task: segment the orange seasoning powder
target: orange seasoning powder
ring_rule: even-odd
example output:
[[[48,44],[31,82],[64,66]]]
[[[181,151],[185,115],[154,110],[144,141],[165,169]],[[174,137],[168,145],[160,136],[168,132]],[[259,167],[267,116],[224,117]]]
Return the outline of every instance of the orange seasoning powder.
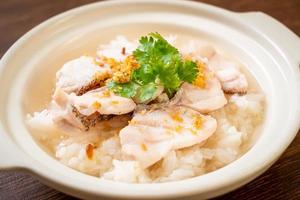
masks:
[[[111,102],[112,105],[116,105],[119,104],[119,101],[113,100]]]
[[[112,78],[115,82],[120,83],[126,83],[130,81],[133,71],[139,67],[138,63],[137,62],[133,56],[128,56],[124,61],[120,62],[115,61],[115,62],[110,65],[113,71],[113,76]]]
[[[195,85],[203,89],[206,87],[206,83],[205,70],[205,64],[202,62],[198,61],[197,64],[198,70],[198,74],[194,82],[192,83]]]
[[[194,118],[194,124],[193,124],[196,129],[201,129],[202,127],[203,121],[201,116],[199,116],[195,115]]]
[[[142,143],[141,146],[141,148],[143,151],[147,151],[148,149],[146,145],[147,144]]]
[[[90,161],[93,157],[94,146],[92,144],[88,144],[86,147],[86,154],[89,160],[90,158]]]
[[[174,111],[176,112],[171,112],[170,115],[173,120],[179,122],[183,122],[183,119],[178,111]]]
[[[110,91],[108,90],[104,90],[106,91],[103,91],[102,95],[103,93],[103,97],[110,97]]]
[[[179,125],[175,127],[175,131],[178,132],[178,133],[182,131],[183,127]]]
[[[96,101],[92,104],[92,107],[95,109],[100,109],[102,105],[100,105],[102,104]]]

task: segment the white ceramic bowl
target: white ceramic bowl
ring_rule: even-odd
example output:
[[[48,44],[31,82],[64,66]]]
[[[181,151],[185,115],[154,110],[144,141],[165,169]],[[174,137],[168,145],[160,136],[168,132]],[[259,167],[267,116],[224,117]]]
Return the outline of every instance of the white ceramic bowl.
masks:
[[[6,53],[1,60],[0,77],[0,154],[1,158],[0,165],[1,169],[10,169],[17,168],[26,170],[35,175],[45,184],[62,191],[83,198],[95,198],[101,196],[106,196],[128,198],[149,198],[180,197],[197,194],[197,199],[213,197],[230,191],[250,181],[265,171],[279,157],[292,141],[299,128],[300,123],[300,75],[299,71],[300,55],[300,39],[288,29],[277,21],[265,14],[256,12],[248,13],[236,13],[204,4],[184,1],[137,1],[116,1],[96,3],[74,9],[52,18],[36,27],[19,39]],[[257,80],[266,95],[267,101],[267,107],[266,120],[261,134],[254,145],[244,156],[232,163],[216,171],[197,177],[181,181],[164,183],[148,184],[129,184],[102,180],[73,170],[61,164],[41,149],[33,139],[23,123],[26,113],[42,108],[49,99],[55,71],[66,61],[84,53],[94,52],[98,44],[106,41],[118,34],[123,34],[133,38],[153,31],[178,34],[184,37],[194,37],[206,40],[230,53],[244,63]]]

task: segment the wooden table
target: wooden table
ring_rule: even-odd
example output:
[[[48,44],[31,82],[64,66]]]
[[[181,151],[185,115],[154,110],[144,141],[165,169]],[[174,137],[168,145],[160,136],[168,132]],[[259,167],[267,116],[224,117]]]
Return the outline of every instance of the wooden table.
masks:
[[[265,173],[250,183],[237,190],[218,198],[219,200],[224,199],[265,199],[300,199],[300,135],[298,135],[293,142],[277,162]],[[90,2],[94,2],[96,0],[69,0],[65,1],[59,0],[0,0],[0,56],[2,56],[9,47],[21,36],[36,25],[52,16],[67,10]],[[229,9],[235,11],[262,11],[276,18],[287,26],[297,34],[300,35],[300,0],[287,0],[285,1],[273,0],[204,0],[204,2]],[[73,198],[48,187],[44,185],[30,175],[19,172],[0,172],[0,199],[6,200],[11,199],[71,199]]]

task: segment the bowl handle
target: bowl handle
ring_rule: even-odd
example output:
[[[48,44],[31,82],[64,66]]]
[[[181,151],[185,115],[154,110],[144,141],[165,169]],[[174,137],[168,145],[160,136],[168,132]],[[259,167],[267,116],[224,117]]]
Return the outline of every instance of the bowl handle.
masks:
[[[0,170],[7,170],[19,168],[26,168],[26,161],[25,154],[17,147],[14,144],[11,138],[5,134],[1,128],[1,123],[0,126]]]
[[[283,52],[287,57],[290,62],[299,69],[300,59],[300,38],[293,32],[281,23],[272,17],[268,15],[261,12],[246,12],[244,13],[238,13],[238,16],[243,18],[243,22],[244,21],[256,31],[263,35],[267,36],[273,40],[269,42],[272,42],[274,46],[281,47],[278,49],[282,49],[286,52]]]

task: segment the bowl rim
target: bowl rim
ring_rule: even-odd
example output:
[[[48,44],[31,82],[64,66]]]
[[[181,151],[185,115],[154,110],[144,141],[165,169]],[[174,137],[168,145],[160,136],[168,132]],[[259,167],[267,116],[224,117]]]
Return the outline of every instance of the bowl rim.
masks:
[[[173,5],[193,7],[201,9],[205,9],[213,13],[219,14],[226,17],[226,19],[231,20],[244,25],[243,19],[236,19],[236,13],[231,12],[223,9],[201,3],[192,2],[188,1],[178,1],[180,0],[163,2],[156,0],[152,1],[148,0],[137,1],[139,0],[131,1],[125,1],[117,1],[99,2],[90,4],[75,8],[53,17],[40,24],[32,29],[23,36],[16,42],[13,45],[3,56],[1,60],[0,74],[5,66],[5,64],[9,59],[16,49],[20,48],[23,42],[27,40],[32,34],[37,33],[41,29],[49,24],[53,23],[69,15],[79,14],[84,11],[89,9],[95,6],[113,6],[117,4],[136,3],[154,3],[171,4]],[[250,176],[259,171],[263,171],[268,166],[274,162],[284,151],[295,136],[298,129],[300,125],[300,112],[294,121],[290,123],[291,125],[288,132],[289,132],[288,138],[285,143],[281,143],[280,150],[277,150],[273,155],[271,159],[264,163],[264,167],[257,168],[242,175],[223,182],[215,185],[214,188],[219,188],[224,187],[230,183],[238,181]],[[51,181],[60,185],[64,185],[77,190],[82,190],[82,188],[76,188],[76,186],[68,184],[67,181],[57,177],[49,177],[47,173],[38,167],[32,168],[26,164],[24,167],[27,168],[35,174],[39,175],[43,182]],[[185,187],[185,191],[180,190],[172,191],[175,193],[169,194],[165,193],[157,195],[148,193],[146,194],[140,194],[137,196],[130,193],[126,193],[127,197],[132,198],[143,197],[153,197],[153,195],[163,197],[170,197],[179,195],[196,194],[198,190],[193,188],[189,190]],[[159,187],[166,188],[162,185],[167,185],[170,187],[175,186],[174,183],[179,184],[179,182],[190,182],[188,180],[184,180],[178,182],[178,181],[171,183],[154,183]],[[114,194],[110,191],[102,191],[97,194],[117,197],[121,197],[121,194]],[[142,186],[138,189],[144,192],[149,184],[139,184]],[[127,184],[118,183],[118,184],[113,182],[112,185],[118,185],[122,187]],[[300,99],[299,96],[299,92],[295,94],[297,99]],[[298,112],[300,109],[300,105],[298,105]],[[150,183],[151,187],[155,184],[151,184]],[[298,72],[294,70],[296,73]],[[180,184],[182,187],[182,183]],[[298,85],[299,87],[299,80]]]

